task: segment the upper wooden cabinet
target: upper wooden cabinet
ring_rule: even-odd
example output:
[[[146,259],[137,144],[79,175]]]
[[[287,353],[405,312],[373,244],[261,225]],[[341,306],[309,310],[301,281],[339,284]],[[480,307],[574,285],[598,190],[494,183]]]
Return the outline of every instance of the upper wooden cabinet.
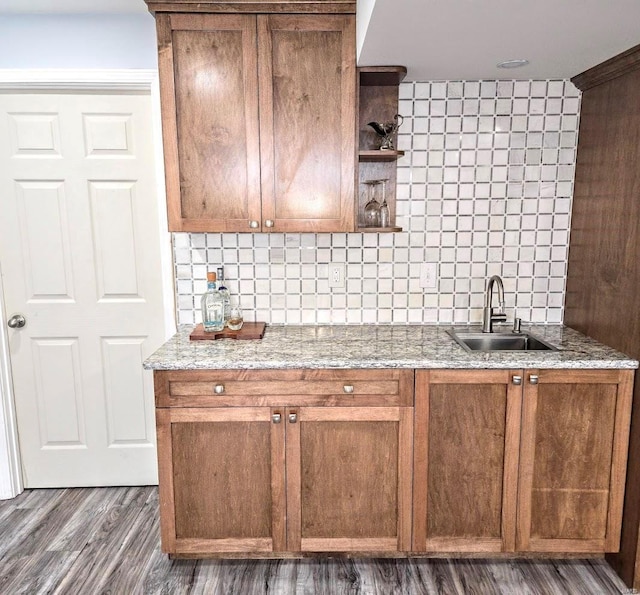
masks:
[[[355,127],[356,97],[355,46],[355,16],[330,14],[210,14],[157,12],[159,60],[169,226],[170,231],[240,232],[245,231],[308,232],[352,231],[354,227]]]

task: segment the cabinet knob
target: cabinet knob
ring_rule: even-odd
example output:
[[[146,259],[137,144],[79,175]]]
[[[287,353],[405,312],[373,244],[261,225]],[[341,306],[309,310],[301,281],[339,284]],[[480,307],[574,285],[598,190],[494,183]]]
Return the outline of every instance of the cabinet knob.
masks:
[[[344,393],[350,394],[354,392],[354,386],[352,385],[344,385],[343,388]]]
[[[266,219],[264,223],[265,227],[270,228],[274,227],[274,221],[269,219]]]
[[[290,413],[289,416],[289,423],[297,423],[297,414],[295,413]]]
[[[532,385],[538,384],[539,380],[539,376],[537,375],[531,375],[530,374],[529,379],[530,384],[534,384]]]
[[[274,424],[278,424],[281,423],[281,414],[279,413],[274,413],[272,416],[272,421]]]
[[[512,378],[512,383],[515,385],[521,385],[522,383],[522,377],[518,375],[514,375]]]
[[[251,229],[255,229],[259,228],[259,222],[255,220],[251,220],[249,224],[249,226]]]
[[[223,394],[225,391],[225,387],[223,384],[219,384],[214,387],[214,392],[217,394]]]

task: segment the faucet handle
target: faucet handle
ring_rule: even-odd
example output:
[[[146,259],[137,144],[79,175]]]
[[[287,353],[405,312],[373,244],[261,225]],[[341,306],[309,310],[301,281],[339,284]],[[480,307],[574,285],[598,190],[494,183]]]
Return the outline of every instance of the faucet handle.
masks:
[[[507,318],[507,315],[503,312],[500,311],[495,313],[493,307],[491,310],[491,320],[494,322],[506,322]]]

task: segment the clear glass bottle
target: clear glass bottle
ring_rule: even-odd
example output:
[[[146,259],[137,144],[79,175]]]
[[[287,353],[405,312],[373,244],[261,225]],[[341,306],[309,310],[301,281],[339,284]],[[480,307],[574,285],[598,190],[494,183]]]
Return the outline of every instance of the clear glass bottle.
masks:
[[[204,331],[209,332],[220,331],[225,328],[224,315],[224,301],[222,296],[217,289],[216,284],[216,272],[207,272],[207,292],[203,294],[201,300],[202,318]]]
[[[224,271],[223,267],[218,267],[217,270],[218,292],[222,295],[224,302],[224,320],[226,325],[228,325],[230,305],[230,294],[228,289],[224,283]]]

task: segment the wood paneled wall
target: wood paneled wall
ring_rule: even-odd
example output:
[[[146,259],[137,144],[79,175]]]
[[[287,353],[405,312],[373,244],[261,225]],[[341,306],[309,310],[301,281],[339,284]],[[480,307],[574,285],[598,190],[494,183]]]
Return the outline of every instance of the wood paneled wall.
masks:
[[[583,91],[574,194],[565,309],[565,323],[596,339],[640,359],[640,45],[575,77],[572,81]],[[636,588],[640,587],[640,563],[638,547],[638,529],[640,521],[640,386],[636,381],[621,548],[621,553],[607,556],[609,561],[627,584]]]

